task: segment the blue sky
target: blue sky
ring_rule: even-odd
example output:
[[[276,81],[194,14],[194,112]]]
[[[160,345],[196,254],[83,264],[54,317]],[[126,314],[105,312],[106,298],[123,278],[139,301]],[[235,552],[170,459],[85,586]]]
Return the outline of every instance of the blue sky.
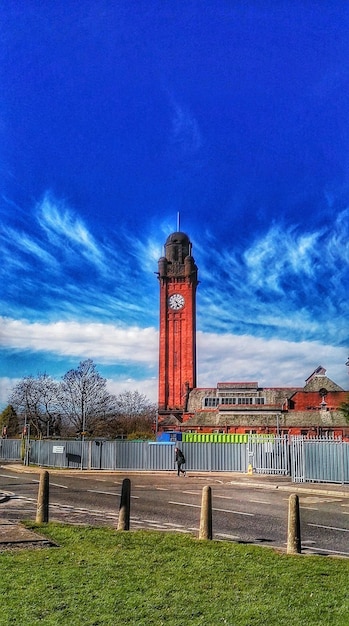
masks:
[[[157,400],[158,306],[157,262],[168,234],[176,229],[178,211],[181,217],[181,229],[189,235],[199,270],[198,307],[198,386],[214,386],[217,381],[257,380],[263,386],[303,385],[308,375],[321,363],[331,378],[347,389],[349,250],[349,2],[279,1],[193,1],[67,0],[63,3],[15,0],[0,7],[0,215],[1,293],[0,404],[5,406],[12,387],[22,376],[46,372],[58,378],[84,358],[92,358],[114,393],[133,388]]]

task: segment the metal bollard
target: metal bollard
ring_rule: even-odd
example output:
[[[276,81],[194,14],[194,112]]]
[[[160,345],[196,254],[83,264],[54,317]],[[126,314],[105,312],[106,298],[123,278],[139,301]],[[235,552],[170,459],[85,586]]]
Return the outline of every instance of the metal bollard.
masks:
[[[40,475],[40,480],[39,485],[37,505],[36,522],[41,524],[42,523],[48,523],[49,519],[49,471],[42,471]]]
[[[129,530],[130,526],[130,502],[131,484],[130,479],[127,478],[123,480],[122,487],[120,504],[118,524],[117,530]]]
[[[291,494],[289,497],[288,524],[287,550],[287,554],[301,554],[301,540],[300,523],[299,502],[299,498],[297,494]]]
[[[205,486],[202,492],[202,496],[201,513],[200,520],[199,539],[203,539],[212,540],[212,495],[210,486]]]

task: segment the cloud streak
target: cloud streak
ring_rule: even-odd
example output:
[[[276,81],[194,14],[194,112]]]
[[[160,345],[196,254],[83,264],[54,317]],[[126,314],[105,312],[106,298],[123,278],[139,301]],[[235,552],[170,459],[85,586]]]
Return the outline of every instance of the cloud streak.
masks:
[[[273,336],[282,339],[327,341],[336,346],[347,346],[349,320],[346,293],[349,282],[348,242],[349,238],[349,210],[345,209],[327,228],[299,233],[294,225],[283,229],[280,224],[275,224],[263,234],[256,238],[245,250],[239,244],[234,247],[230,245],[221,247],[217,240],[213,264],[200,248],[199,266],[202,283],[199,293],[199,308],[200,326],[205,330],[215,330],[245,334],[253,329],[256,334],[267,338]]]

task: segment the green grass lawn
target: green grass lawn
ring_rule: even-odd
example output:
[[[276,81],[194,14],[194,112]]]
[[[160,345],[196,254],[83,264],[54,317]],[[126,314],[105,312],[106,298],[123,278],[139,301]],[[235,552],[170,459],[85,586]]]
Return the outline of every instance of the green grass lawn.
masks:
[[[45,526],[27,525],[50,537],[59,547],[5,551],[0,553],[0,596],[1,600],[0,625],[85,626],[153,625],[180,626],[204,625],[257,626],[286,625],[290,626],[349,625],[349,560],[312,556],[290,556],[278,554],[271,549],[225,542],[201,541],[187,535],[146,531],[118,532],[110,528],[78,527],[51,523]]]

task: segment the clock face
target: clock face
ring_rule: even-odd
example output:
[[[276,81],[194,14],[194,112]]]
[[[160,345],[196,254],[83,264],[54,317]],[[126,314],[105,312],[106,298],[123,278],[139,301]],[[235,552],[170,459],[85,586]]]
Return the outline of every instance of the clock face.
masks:
[[[183,308],[185,302],[184,297],[180,294],[173,294],[168,298],[169,307],[174,310],[179,310]]]

